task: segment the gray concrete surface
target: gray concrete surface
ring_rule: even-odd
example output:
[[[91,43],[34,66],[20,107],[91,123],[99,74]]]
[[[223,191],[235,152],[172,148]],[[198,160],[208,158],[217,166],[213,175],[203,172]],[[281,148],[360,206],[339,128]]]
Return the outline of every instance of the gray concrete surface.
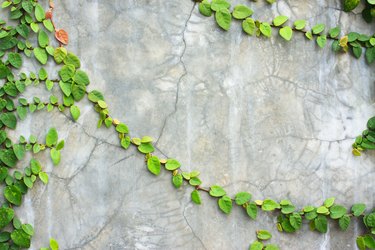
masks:
[[[55,22],[58,27],[66,29],[71,37],[68,49],[79,55],[92,83],[89,89],[100,89],[105,95],[113,116],[127,123],[134,136],[149,135],[157,139],[158,153],[179,159],[185,169],[198,169],[206,185],[221,184],[232,194],[238,191],[249,191],[257,198],[291,199],[298,207],[309,204],[319,205],[325,198],[336,196],[338,202],[348,206],[356,202],[364,202],[372,207],[374,203],[374,179],[375,153],[369,153],[356,159],[350,154],[353,138],[364,129],[365,122],[374,112],[374,66],[367,66],[363,59],[357,60],[346,54],[334,55],[329,46],[322,50],[299,34],[289,43],[276,36],[269,40],[243,35],[239,22],[234,22],[230,32],[224,32],[217,27],[213,19],[201,16],[196,5],[190,0],[148,1],[144,0],[114,1],[87,0],[79,1],[56,1]],[[24,206],[18,211],[23,220],[35,225],[36,233],[33,242],[33,249],[47,244],[49,236],[57,239],[63,249],[246,249],[255,238],[255,229],[267,229],[274,233],[271,243],[277,243],[283,249],[355,249],[355,238],[362,230],[357,224],[352,224],[349,230],[343,234],[333,222],[326,236],[310,232],[307,225],[298,233],[291,235],[277,233],[274,215],[262,213],[256,221],[250,221],[240,209],[235,208],[229,217],[220,213],[214,200],[204,195],[202,207],[190,203],[190,188],[184,188],[177,191],[171,186],[169,174],[164,173],[159,177],[151,176],[144,165],[143,158],[133,150],[123,151],[118,145],[116,134],[109,130],[96,128],[97,117],[88,101],[80,105],[82,115],[76,124],[59,112],[35,114],[19,125],[18,132],[26,135],[33,133],[43,137],[51,125],[57,127],[66,142],[60,167],[53,168],[47,154],[40,156],[51,175],[49,186],[38,185],[26,198]],[[260,1],[256,3],[246,1],[255,11],[254,17],[269,20],[280,14],[288,15],[293,20],[306,18],[310,24],[325,23],[331,27],[340,25],[344,31],[353,30],[374,33],[374,27],[364,24],[359,14],[342,12],[339,0],[292,1],[281,0],[271,8]],[[48,95],[39,88],[28,94]]]

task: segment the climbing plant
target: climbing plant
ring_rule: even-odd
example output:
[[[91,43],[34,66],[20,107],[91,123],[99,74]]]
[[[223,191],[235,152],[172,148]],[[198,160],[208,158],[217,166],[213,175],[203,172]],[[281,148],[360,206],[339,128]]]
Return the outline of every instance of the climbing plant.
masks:
[[[254,199],[250,193],[245,191],[231,196],[219,185],[204,186],[199,171],[184,171],[179,161],[172,158],[165,159],[154,153],[153,138],[149,136],[138,138],[132,137],[126,124],[111,116],[103,94],[97,90],[87,90],[90,83],[88,75],[81,68],[80,60],[73,52],[69,52],[64,46],[68,44],[69,38],[65,30],[57,28],[53,21],[54,3],[50,0],[47,12],[43,7],[43,3],[36,0],[7,0],[2,2],[2,8],[7,9],[9,22],[0,19],[0,78],[3,84],[0,89],[0,104],[1,108],[0,123],[0,181],[3,185],[4,202],[0,209],[0,249],[10,249],[29,248],[34,231],[32,224],[22,223],[15,213],[14,207],[21,206],[23,197],[39,178],[46,185],[49,177],[40,162],[33,157],[26,168],[20,171],[19,164],[29,153],[33,155],[48,149],[54,166],[59,164],[64,141],[58,139],[58,134],[55,128],[50,128],[42,141],[33,135],[26,139],[23,135],[17,140],[8,136],[7,131],[16,129],[18,122],[24,120],[28,114],[39,111],[57,112],[69,112],[74,122],[80,118],[80,110],[76,103],[86,97],[91,102],[99,117],[97,126],[110,128],[117,133],[120,144],[124,150],[134,146],[144,158],[149,172],[154,175],[159,175],[163,169],[171,173],[171,183],[176,188],[191,187],[191,201],[198,205],[202,204],[201,192],[207,193],[217,202],[219,210],[226,214],[230,214],[234,206],[240,206],[250,219],[255,220],[259,212],[273,212],[277,217],[277,229],[282,232],[291,233],[301,229],[304,221],[308,222],[311,230],[321,233],[327,233],[329,222],[336,223],[344,231],[349,228],[352,220],[356,219],[366,227],[366,233],[357,237],[357,245],[359,249],[375,249],[375,212],[372,208],[366,209],[366,204],[358,203],[349,208],[337,203],[333,197],[316,206],[308,205],[298,209],[292,202],[286,199],[279,201],[270,198],[262,199]],[[313,24],[310,29],[306,20],[297,20],[288,25],[289,18],[282,15],[268,21],[255,20],[251,17],[254,12],[248,5],[238,5],[231,8],[231,4],[225,0],[204,0],[197,3],[200,13],[206,16],[214,15],[217,23],[223,30],[229,30],[233,19],[242,21],[242,27],[245,34],[270,38],[274,30],[278,31],[279,36],[288,41],[292,39],[295,33],[302,33],[307,39],[315,41],[319,47],[325,47],[328,41],[332,41],[333,52],[350,52],[355,58],[360,58],[364,50],[367,63],[371,64],[375,59],[375,36],[352,32],[342,35],[339,26],[329,29],[323,24]],[[353,153],[358,154],[360,150],[375,148],[375,117],[368,121],[367,128],[353,145]],[[254,250],[261,249],[275,250],[279,248],[275,245],[262,242],[271,238],[271,234],[265,230],[258,230],[256,235],[258,240],[254,241],[249,248]],[[25,89],[42,85],[51,93],[48,101],[35,97],[30,99],[22,97]],[[23,61],[34,58],[41,67],[37,72],[22,72]],[[48,61],[54,61],[57,72],[48,72],[44,67]],[[52,238],[48,249],[58,249],[58,243]],[[61,90],[58,96],[52,94],[52,90]],[[348,10],[355,7],[345,8],[348,3],[344,0],[344,8]],[[368,4],[372,5],[374,1],[368,0]],[[275,0],[267,0],[271,5]],[[52,79],[50,75],[59,75]],[[53,33],[56,40],[51,39]]]

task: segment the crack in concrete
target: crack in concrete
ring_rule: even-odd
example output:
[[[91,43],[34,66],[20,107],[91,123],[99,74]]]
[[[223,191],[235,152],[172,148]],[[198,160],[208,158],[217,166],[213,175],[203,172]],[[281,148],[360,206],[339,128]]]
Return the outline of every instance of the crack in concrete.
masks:
[[[183,50],[180,56],[179,57],[179,61],[182,65],[183,69],[183,73],[182,74],[179,78],[177,84],[176,97],[174,105],[174,110],[170,113],[168,114],[164,120],[162,128],[157,140],[155,142],[155,146],[157,146],[160,139],[164,134],[165,129],[168,121],[170,117],[174,115],[177,111],[177,106],[179,98],[180,85],[182,81],[182,79],[188,74],[187,69],[185,64],[183,60],[183,58],[186,52],[187,46],[185,35],[187,28],[189,22],[193,14],[196,4],[196,2],[194,2],[188,17],[184,25],[184,28],[182,32],[182,36]]]

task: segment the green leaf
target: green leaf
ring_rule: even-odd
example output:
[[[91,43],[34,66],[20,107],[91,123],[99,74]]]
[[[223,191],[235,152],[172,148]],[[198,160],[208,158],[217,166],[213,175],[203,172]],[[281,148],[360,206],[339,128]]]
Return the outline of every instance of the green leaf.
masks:
[[[130,141],[131,141],[129,136],[127,136],[121,139],[121,145],[124,149],[128,149],[130,145]]]
[[[128,129],[128,128],[125,124],[121,123],[116,126],[116,131],[120,133],[124,133],[125,134],[129,132]]]
[[[40,173],[38,172],[40,172],[42,168],[40,163],[39,161],[35,159],[31,159],[30,164],[31,169],[32,173],[36,175]]]
[[[0,79],[6,78],[7,76],[11,74],[11,73],[8,67],[4,65],[0,64]]]
[[[320,35],[322,36],[318,36],[317,39],[317,43],[320,48],[324,48],[327,42],[327,39],[325,35]]]
[[[210,189],[209,194],[214,197],[221,197],[227,194],[226,193],[226,192],[221,186],[215,185],[211,186]]]
[[[303,30],[304,29],[306,25],[306,21],[304,20],[296,20],[294,23],[294,25],[295,29],[299,30]]]
[[[70,112],[74,121],[77,121],[80,115],[80,110],[76,105],[72,105],[70,108]]]
[[[50,20],[44,20],[43,23],[44,27],[49,31],[52,32],[54,31],[54,27],[52,21]]]
[[[3,113],[0,115],[0,119],[3,124],[7,127],[11,129],[15,129],[17,124],[17,120],[16,116],[12,113]]]
[[[297,230],[301,228],[302,224],[302,218],[300,214],[298,213],[292,213],[294,214],[290,215],[289,220],[290,224],[293,228]]]
[[[49,45],[49,39],[48,35],[44,30],[40,30],[38,34],[38,42],[40,47],[44,48]]]
[[[361,57],[362,53],[362,47],[352,47],[352,51],[354,56],[355,56],[355,58],[359,59]]]
[[[222,29],[226,30],[226,31],[230,29],[231,22],[232,18],[231,14],[229,10],[225,8],[223,8],[219,10],[215,13],[215,18],[217,23]]]
[[[183,178],[181,174],[179,174],[181,173],[177,174],[172,177],[172,181],[173,185],[177,188],[180,188],[183,182]]]
[[[202,181],[197,177],[192,177],[191,179],[190,177],[189,184],[193,186],[197,186],[201,185]]]
[[[262,34],[268,38],[271,37],[272,31],[270,24],[266,22],[262,22],[264,23],[261,23],[259,28]]]
[[[230,3],[225,0],[213,0],[211,4],[211,9],[214,11],[219,11],[221,9],[229,9],[230,5]]]
[[[246,192],[241,192],[237,193],[235,197],[235,201],[237,205],[243,205],[249,201],[250,201],[250,200],[252,196],[250,193]]]
[[[86,86],[84,85],[73,84],[72,87],[72,94],[75,101],[79,101],[85,96],[86,92]]]
[[[11,238],[14,243],[15,244],[20,247],[25,248],[29,248],[30,246],[31,241],[31,237],[21,229],[15,229],[11,234]]]
[[[250,246],[249,250],[262,250],[264,246],[263,247],[263,243],[258,241],[254,241]]]
[[[274,18],[273,23],[276,27],[280,26],[286,22],[287,22],[289,18],[286,16],[280,15],[282,16],[276,16],[278,17]]]
[[[256,27],[254,20],[251,18],[246,18],[242,23],[242,27],[244,31],[245,32],[249,35],[251,36],[254,35]]]
[[[11,168],[15,166],[17,162],[17,158],[13,151],[14,150],[9,149],[5,149],[0,151],[0,159],[6,166],[11,167]]]
[[[361,250],[365,250],[366,248],[365,241],[363,236],[358,236],[356,240],[357,247]]]
[[[49,179],[48,174],[44,172],[40,172],[38,175],[40,180],[45,184],[47,184]]]
[[[342,216],[339,220],[339,225],[340,229],[344,231],[347,230],[348,226],[349,228],[350,222],[351,220],[349,215],[346,215]]]
[[[257,216],[258,210],[258,209],[255,203],[253,202],[249,202],[251,203],[247,204],[246,208],[246,212],[249,217],[255,220]]]
[[[340,27],[337,27],[330,29],[329,34],[331,38],[337,38],[340,34],[341,30]]]
[[[361,215],[365,212],[366,208],[366,205],[361,203],[357,203],[359,204],[354,204],[351,209],[351,210],[353,214],[353,215],[357,217]]]
[[[318,214],[329,214],[329,210],[326,206],[322,206],[318,208],[317,211]]]
[[[370,130],[375,131],[375,116],[371,118],[370,118],[367,123],[367,128]]]
[[[142,143],[138,146],[138,150],[142,153],[146,154],[148,153],[152,153],[154,150],[154,148],[152,144],[150,143]]]
[[[260,240],[266,240],[271,239],[272,235],[269,231],[265,230],[259,230],[255,233],[257,234],[257,238]]]
[[[165,167],[167,170],[171,170],[172,171],[178,169],[181,165],[177,160],[173,159],[168,159],[165,165]]]
[[[284,38],[285,40],[290,41],[293,35],[293,31],[292,30],[289,26],[284,26],[286,27],[281,28],[279,31],[280,36]]]
[[[370,235],[365,235],[364,238],[365,246],[370,249],[375,249],[375,242],[374,238]]]
[[[61,77],[62,81],[67,82],[73,77],[75,73],[75,69],[74,65],[70,64],[66,65],[64,65],[59,72],[59,76]]]
[[[322,233],[326,233],[327,231],[327,223],[328,225],[327,218],[325,216],[321,215],[320,215],[316,218],[315,218],[314,222],[315,228],[318,232]]]
[[[80,68],[80,61],[78,57],[74,54],[70,52],[69,52],[65,58],[64,60],[64,64],[68,65],[69,64],[73,65],[76,69]]]
[[[158,157],[154,156],[150,157],[147,161],[147,165],[148,169],[151,173],[155,175],[159,175],[161,170],[161,165]]]
[[[329,197],[331,198],[327,198],[324,202],[324,206],[328,208],[332,206],[334,204],[335,200],[335,198],[333,197]]]
[[[54,128],[50,128],[46,136],[46,145],[49,147],[51,147],[57,144],[58,140],[58,134],[56,129]]]
[[[280,208],[280,207],[279,203],[276,202],[270,199],[266,199],[265,201],[264,199],[262,206],[262,210],[267,211],[272,211],[276,209]]]
[[[368,64],[372,64],[374,62],[375,58],[375,47],[369,47],[371,48],[367,48],[365,53],[365,57]]]
[[[220,209],[226,214],[229,214],[231,212],[232,208],[232,202],[231,198],[227,196],[224,196],[218,200],[218,204]]]
[[[51,250],[59,250],[59,244],[58,243],[55,239],[51,238],[50,241],[50,246]]]
[[[244,5],[238,5],[236,6],[235,6],[232,14],[235,19],[244,19],[252,15],[253,14],[253,10]]]
[[[77,70],[73,78],[74,82],[78,83],[77,84],[87,85],[91,82],[90,81],[87,75],[84,71],[80,70]]]
[[[360,1],[361,0],[343,0],[343,9],[345,12],[349,12],[353,10],[359,5]]]
[[[200,205],[201,203],[201,198],[198,190],[194,190],[193,192],[192,190],[191,197],[192,201],[196,204]]]
[[[333,219],[338,219],[345,215],[347,211],[348,210],[344,207],[340,205],[332,205],[334,206],[330,207],[330,217]]]
[[[289,214],[295,211],[295,206],[293,205],[288,205],[290,204],[281,206],[281,212],[284,214]]]
[[[95,103],[99,101],[100,100],[104,100],[104,97],[102,93],[96,90],[91,91],[88,95],[88,98],[90,101]]]
[[[208,17],[212,15],[211,4],[208,0],[204,0],[200,3],[199,4],[199,10],[201,14]]]
[[[50,151],[50,156],[54,165],[57,166],[60,162],[61,158],[61,154],[59,150],[57,150],[54,148],[53,147]]]
[[[8,201],[13,204],[17,206],[20,206],[22,202],[22,195],[20,190],[17,186],[11,185],[12,186],[7,186],[4,190],[4,196],[7,200]]]
[[[278,246],[273,244],[269,244],[265,246],[264,250],[280,250]]]
[[[29,235],[32,236],[34,235],[34,230],[32,226],[33,225],[27,224],[23,224],[22,226],[22,230]]]
[[[9,53],[8,54],[8,60],[10,64],[14,67],[18,69],[22,66],[22,59],[21,55],[17,53],[11,53],[13,52]]]
[[[25,154],[25,149],[24,145],[20,144],[15,144],[14,143],[13,148],[14,153],[18,160],[22,160],[24,158]]]
[[[3,207],[1,208],[0,209],[0,229],[1,229],[8,225],[12,220],[14,216],[14,210],[10,208]]]
[[[67,50],[63,47],[59,47],[54,50],[54,58],[55,62],[59,64],[63,62],[67,55]]]
[[[79,84],[86,85],[88,85],[90,82],[89,78],[85,72],[81,70],[77,70],[73,78],[74,82],[75,82]]]
[[[312,33],[315,35],[319,34],[325,30],[325,24],[319,24],[315,25],[312,29]]]
[[[29,35],[30,31],[27,25],[25,24],[21,24],[16,27],[16,31],[24,38],[27,39]]]
[[[43,8],[40,4],[36,4],[35,7],[35,16],[37,20],[37,21],[42,22],[45,18],[45,12]]]
[[[43,68],[41,68],[38,73],[39,79],[44,81],[45,80],[48,78],[48,74],[46,70]]]
[[[43,65],[47,63],[48,57],[46,50],[42,48],[37,47],[33,50],[35,58],[42,64],[43,64]]]

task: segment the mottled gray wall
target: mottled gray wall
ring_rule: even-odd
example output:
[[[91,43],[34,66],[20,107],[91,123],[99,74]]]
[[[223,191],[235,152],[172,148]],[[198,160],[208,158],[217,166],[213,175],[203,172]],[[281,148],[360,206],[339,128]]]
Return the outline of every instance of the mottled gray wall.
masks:
[[[370,152],[359,158],[351,157],[350,148],[354,137],[363,130],[368,117],[374,114],[374,67],[345,54],[334,55],[328,46],[322,50],[299,34],[289,44],[276,36],[269,40],[249,37],[243,34],[239,22],[233,23],[231,32],[221,32],[212,19],[201,16],[193,2],[188,0],[120,0],[108,1],[90,0],[76,1],[56,1],[55,21],[58,27],[66,29],[70,36],[69,49],[78,54],[92,81],[90,89],[101,89],[104,93],[113,115],[128,124],[133,136],[149,135],[157,139],[157,148],[165,155],[178,158],[186,169],[201,171],[204,184],[222,184],[231,193],[247,190],[257,198],[291,199],[299,207],[309,204],[319,205],[325,198],[336,196],[338,202],[349,205],[362,200],[372,207],[374,203],[373,189],[375,154]],[[96,129],[97,117],[89,103],[79,103],[82,114],[77,124],[56,111],[50,114],[40,113],[28,118],[18,130],[24,134],[34,133],[43,138],[49,127],[56,126],[66,142],[61,165],[53,169],[47,155],[43,159],[52,175],[48,186],[39,185],[26,197],[25,204],[21,209],[22,219],[36,226],[33,248],[45,245],[50,236],[57,238],[62,249],[246,249],[255,238],[255,229],[267,229],[274,232],[273,243],[278,243],[282,249],[355,249],[355,237],[362,230],[354,223],[346,233],[338,232],[337,225],[332,225],[326,236],[311,232],[306,228],[293,235],[279,234],[275,229],[275,215],[262,213],[256,221],[250,221],[238,207],[228,217],[219,212],[215,201],[204,195],[202,207],[190,203],[190,189],[175,190],[170,183],[170,176],[164,173],[159,178],[147,173],[143,158],[133,150],[123,151],[118,145],[116,134],[105,129]],[[344,31],[353,30],[374,33],[374,29],[364,24],[360,15],[342,13],[339,0],[281,0],[270,8],[261,1],[254,3],[243,0],[238,2],[249,4],[255,9],[255,17],[266,21],[279,14],[289,15],[292,20],[304,18],[314,24],[320,22],[332,27],[340,25]]]

